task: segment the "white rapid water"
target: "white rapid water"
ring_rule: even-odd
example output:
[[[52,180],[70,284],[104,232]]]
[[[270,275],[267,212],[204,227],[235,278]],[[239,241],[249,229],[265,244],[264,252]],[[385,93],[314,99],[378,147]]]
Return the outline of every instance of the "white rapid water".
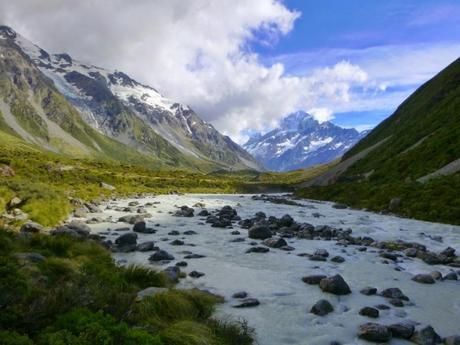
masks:
[[[405,258],[403,263],[384,264],[377,254],[377,249],[369,248],[367,252],[359,252],[355,246],[344,247],[335,245],[335,241],[288,239],[288,244],[296,249],[291,253],[273,248],[266,254],[244,254],[252,240],[247,238],[247,231],[236,225],[234,229],[213,228],[199,217],[185,218],[172,216],[169,212],[183,205],[192,206],[198,202],[204,203],[207,210],[212,211],[225,205],[235,207],[242,218],[249,218],[259,211],[278,217],[288,213],[298,222],[306,222],[316,225],[328,225],[339,228],[351,228],[354,235],[367,235],[375,239],[413,241],[426,245],[429,250],[438,251],[450,246],[460,252],[460,227],[419,221],[354,210],[332,208],[332,204],[309,201],[301,202],[308,207],[282,205],[252,200],[250,195],[166,195],[139,199],[116,200],[109,203],[113,206],[127,206],[130,201],[137,201],[142,205],[148,202],[157,202],[151,207],[146,207],[146,212],[152,213],[152,218],[146,219],[148,225],[158,230],[156,234],[138,234],[138,244],[151,239],[162,249],[174,255],[176,260],[166,265],[152,265],[147,259],[153,252],[114,253],[114,257],[125,262],[147,265],[162,269],[184,259],[183,250],[207,256],[204,258],[187,260],[188,266],[181,270],[187,272],[195,270],[205,273],[203,277],[196,279],[188,277],[182,280],[179,287],[195,287],[209,290],[225,297],[227,301],[217,311],[217,317],[231,316],[245,319],[256,329],[258,344],[265,345],[297,344],[326,345],[333,341],[338,341],[343,344],[362,344],[367,343],[356,338],[358,325],[367,322],[389,324],[397,322],[412,321],[431,325],[442,337],[460,333],[460,281],[439,281],[432,285],[419,284],[411,280],[412,275],[438,270],[445,274],[451,269],[445,266],[429,266],[420,260]],[[379,319],[371,319],[357,314],[362,307],[387,304],[387,300],[379,296],[364,296],[358,291],[367,286],[373,286],[380,290],[390,287],[399,287],[410,299],[414,305],[380,311]],[[318,286],[302,283],[301,277],[313,274],[333,275],[342,274],[353,294],[339,297],[321,292]],[[330,256],[341,255],[347,260],[343,263],[315,262],[296,255],[305,252],[310,253],[319,248],[328,249]],[[259,299],[261,303],[258,307],[243,309],[231,308],[237,301],[231,297],[234,292],[245,291],[252,297]],[[310,313],[310,309],[316,301],[324,298],[331,302],[335,310],[326,316],[320,317]],[[122,223],[106,222],[90,226],[95,233],[130,226]],[[93,214],[106,218],[111,216],[114,221],[126,213],[106,209],[103,214]],[[174,238],[186,241],[184,246],[169,245]],[[110,231],[108,238],[113,240],[124,232]],[[237,237],[246,237],[246,242],[234,243],[229,241]],[[427,235],[443,237],[443,243],[430,239]],[[181,233],[187,230],[194,230],[198,234],[186,236]],[[174,229],[182,234],[176,237],[167,234]],[[406,344],[407,342],[394,339],[390,344]],[[232,230],[239,230],[241,235],[231,235]],[[324,216],[316,218],[311,215],[316,212]],[[394,270],[398,266],[402,271]]]

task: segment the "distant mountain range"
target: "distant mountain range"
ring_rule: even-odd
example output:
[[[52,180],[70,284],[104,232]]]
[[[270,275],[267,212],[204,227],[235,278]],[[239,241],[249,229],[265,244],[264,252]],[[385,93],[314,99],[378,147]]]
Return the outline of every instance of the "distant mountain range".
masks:
[[[359,132],[355,129],[349,129],[340,127],[330,122],[326,122],[320,123],[307,113],[302,111],[299,111],[288,116],[281,121],[279,127],[263,135],[259,133],[252,136],[243,146],[246,150],[254,156],[266,169],[276,171],[286,171],[298,169],[329,162],[341,156],[361,139],[365,136],[367,132]]]
[[[235,170],[242,169],[260,169],[259,164],[247,152],[228,137],[221,134],[210,124],[202,120],[190,107],[165,97],[152,87],[139,83],[122,72],[109,70],[75,60],[68,54],[51,54],[26,39],[7,26],[0,26],[0,96],[0,130],[6,131],[49,150],[72,155],[102,156],[123,160],[151,161],[173,167],[189,167],[208,170],[223,169]]]

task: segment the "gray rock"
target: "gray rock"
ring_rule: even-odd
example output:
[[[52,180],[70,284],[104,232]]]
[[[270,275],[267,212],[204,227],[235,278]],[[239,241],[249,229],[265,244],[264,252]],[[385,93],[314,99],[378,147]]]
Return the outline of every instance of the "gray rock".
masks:
[[[136,245],[137,243],[137,237],[138,237],[136,233],[125,233],[117,238],[115,241],[116,244],[120,246],[131,245]]]
[[[271,237],[272,235],[271,231],[270,231],[269,227],[262,225],[254,225],[248,230],[248,234],[249,238],[254,239],[261,239],[263,240]]]
[[[345,258],[341,256],[335,256],[331,258],[330,261],[333,262],[337,263],[341,263],[345,262]]]
[[[404,254],[408,257],[416,257],[417,255],[417,249],[415,248],[408,248],[404,250]]]
[[[35,222],[30,221],[22,225],[20,229],[20,232],[24,234],[29,233],[39,233],[44,231],[44,227],[41,225]]]
[[[381,293],[382,296],[387,298],[398,299],[409,301],[409,298],[398,288],[386,288],[388,289],[384,289]]]
[[[141,243],[137,245],[136,250],[142,252],[150,251],[154,250],[154,242],[152,241],[147,241],[142,243]]]
[[[146,229],[147,229],[146,224],[146,223],[143,219],[142,221],[136,222],[133,227],[133,230],[134,232],[145,233]]]
[[[198,259],[207,257],[205,255],[197,254],[189,254],[185,256],[184,255],[184,259]]]
[[[410,279],[412,280],[419,283],[426,284],[433,284],[436,282],[430,274],[418,274],[414,276]]]
[[[457,276],[456,272],[452,271],[448,273],[444,276],[444,278],[442,279],[447,280],[458,280],[458,276]]]
[[[360,315],[369,317],[374,318],[378,318],[379,316],[379,310],[375,308],[369,307],[363,307],[359,312]]]
[[[318,256],[325,257],[325,258],[329,256],[329,252],[325,249],[319,249],[315,250],[315,251],[313,255],[316,256]]]
[[[414,343],[420,345],[433,345],[442,343],[442,339],[441,338],[435,331],[432,326],[426,326],[415,329],[415,330],[411,338],[409,339]]]
[[[248,295],[248,293],[244,291],[239,291],[241,292],[237,292],[232,295],[233,298],[239,299],[243,299],[247,297]]]
[[[205,275],[205,273],[197,271],[193,270],[195,271],[191,271],[189,274],[190,277],[195,278],[199,278]]]
[[[176,211],[174,215],[178,217],[193,217],[194,215],[194,209],[187,206],[183,206],[179,209],[181,210]]]
[[[112,185],[108,184],[104,182],[100,182],[100,187],[104,189],[111,190],[115,190],[116,188]]]
[[[256,246],[254,247],[252,247],[247,250],[246,253],[265,253],[269,252],[269,248],[264,247],[260,247]]]
[[[396,307],[404,307],[404,303],[403,300],[398,298],[393,298],[395,299],[391,299],[390,298],[389,303],[392,305]]]
[[[84,218],[87,217],[87,209],[83,208],[80,208],[76,209],[73,213],[74,217],[80,218]]]
[[[127,215],[123,216],[118,219],[118,222],[123,222],[131,224],[133,224],[133,225],[139,222],[144,221],[144,217],[142,215],[136,214],[138,215]]]
[[[393,337],[397,338],[408,339],[413,335],[415,327],[413,325],[406,323],[396,323],[398,324],[393,324],[389,326],[388,327]]]
[[[377,289],[374,287],[366,287],[361,290],[360,289],[360,293],[367,296],[374,295],[377,293]]]
[[[315,305],[311,308],[310,312],[316,315],[323,316],[324,316],[333,311],[334,309],[330,302],[324,299],[322,299],[315,303]]]
[[[442,273],[438,271],[434,271],[430,273],[431,277],[435,280],[441,280],[442,278]]]
[[[156,295],[157,294],[165,292],[169,290],[167,288],[157,287],[149,287],[138,292],[136,300],[139,301],[147,297],[151,297]]]
[[[455,251],[456,251],[455,249],[451,247],[447,247],[447,248],[440,252],[440,255],[443,255],[447,257],[454,257],[455,255]]]
[[[351,291],[348,285],[345,281],[342,276],[337,274],[331,277],[325,278],[320,281],[319,286],[323,292],[326,292],[331,293],[337,295],[346,295],[351,293]]]
[[[171,242],[169,243],[172,245],[176,246],[180,246],[184,245],[184,241],[177,239],[176,239]]]
[[[290,215],[286,214],[287,215],[282,216],[279,221],[278,223],[279,227],[289,227],[293,225],[294,224],[294,220],[293,219]]]
[[[272,248],[280,248],[286,246],[287,246],[287,242],[282,238],[270,238],[263,241],[264,246],[265,245]]]
[[[302,278],[302,281],[307,284],[312,285],[318,285],[322,279],[327,278],[327,276],[323,275],[310,275]]]
[[[72,230],[76,231],[79,235],[83,237],[87,237],[90,233],[91,229],[88,225],[81,221],[77,220],[73,220],[65,226]]]
[[[174,256],[163,250],[160,250],[156,252],[149,257],[149,260],[152,261],[156,262],[157,261],[169,261],[174,260]]]
[[[389,341],[391,338],[391,334],[389,330],[386,326],[374,323],[367,323],[359,326],[358,337],[365,340],[378,343],[385,342]]]
[[[311,255],[309,258],[309,260],[314,261],[319,261],[323,262],[327,261],[326,257],[317,255]]]
[[[260,304],[259,300],[258,300],[254,298],[246,298],[248,299],[244,299],[238,304],[232,306],[235,308],[245,308],[258,306]]]
[[[347,205],[340,203],[334,203],[332,206],[333,208],[338,209],[346,209],[347,207]]]
[[[188,263],[184,261],[180,261],[176,263],[176,266],[180,267],[184,267],[188,266]]]
[[[170,266],[163,270],[168,280],[173,283],[178,282],[180,275],[180,268],[177,266]]]

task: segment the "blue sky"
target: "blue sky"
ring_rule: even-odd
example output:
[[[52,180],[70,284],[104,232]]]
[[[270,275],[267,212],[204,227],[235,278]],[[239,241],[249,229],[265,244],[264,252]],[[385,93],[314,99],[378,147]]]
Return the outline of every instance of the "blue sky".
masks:
[[[296,10],[301,13],[292,30],[285,36],[265,44],[269,38],[258,37],[257,43],[251,47],[267,66],[280,61],[285,66],[285,73],[293,75],[308,75],[314,70],[346,61],[361,68],[367,73],[372,85],[364,88],[353,90],[350,104],[333,108],[333,122],[347,127],[354,126],[362,129],[375,125],[391,114],[399,104],[419,86],[454,60],[460,56],[460,1],[456,0],[329,0],[314,1],[306,0],[285,0],[284,5],[291,10]],[[328,108],[330,104],[326,102],[321,105]]]
[[[418,87],[460,56],[460,0],[196,0],[192,1],[174,0],[109,0],[89,1],[16,0],[6,1],[0,12],[0,22],[9,25],[50,52],[67,52],[75,58],[104,67],[123,71],[137,80],[154,87],[170,98],[189,105],[205,120],[240,144],[248,139],[247,133],[268,131],[278,126],[281,119],[293,111],[305,110],[321,121],[330,120],[342,126],[364,129],[374,126],[392,113],[398,105]]]

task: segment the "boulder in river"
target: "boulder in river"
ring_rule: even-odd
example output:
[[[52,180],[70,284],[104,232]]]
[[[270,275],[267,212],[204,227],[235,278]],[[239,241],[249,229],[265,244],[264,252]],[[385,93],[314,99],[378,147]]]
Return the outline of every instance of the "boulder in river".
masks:
[[[241,300],[241,302],[235,305],[232,306],[235,308],[245,308],[258,306],[260,304],[259,300],[258,300],[254,298],[249,298]]]
[[[367,323],[359,326],[358,335],[359,338],[372,342],[380,343],[389,341],[391,338],[391,333],[386,326],[375,323]]]
[[[458,277],[456,272],[452,271],[448,273],[444,276],[443,280],[458,280]]]
[[[367,296],[374,295],[377,293],[377,289],[374,287],[366,287],[362,289],[361,288],[360,293]]]
[[[345,258],[341,256],[337,256],[339,255],[333,257],[329,260],[332,262],[338,263],[342,263],[345,262]]]
[[[369,317],[374,318],[378,318],[379,316],[379,310],[375,308],[371,307],[363,307],[359,312],[360,315]]]
[[[413,335],[415,327],[411,324],[407,323],[397,323],[388,326],[389,329],[392,334],[393,337],[398,338],[404,339],[408,339]]]
[[[205,273],[197,271],[193,270],[195,271],[191,271],[189,274],[190,277],[193,278],[199,278],[205,275]]]
[[[178,282],[180,275],[180,270],[179,266],[170,266],[163,270],[163,271],[169,281],[173,283]]]
[[[430,345],[441,344],[442,340],[440,336],[436,333],[432,326],[428,325],[429,326],[417,327],[415,330],[413,334],[410,339],[413,343],[421,345]]]
[[[146,222],[143,220],[134,224],[133,229],[134,232],[149,234],[155,233],[156,231],[156,230],[152,228],[148,228],[146,225]]]
[[[329,252],[325,249],[319,249],[315,250],[315,251],[313,255],[318,256],[325,257],[325,258],[329,256]]]
[[[179,210],[175,212],[175,214],[174,215],[178,217],[193,217],[194,215],[194,209],[187,206],[181,206]]]
[[[249,238],[254,239],[261,239],[263,240],[272,237],[272,235],[271,231],[268,226],[262,225],[254,225],[248,230],[248,234]]]
[[[269,252],[269,248],[256,246],[254,247],[252,247],[247,250],[246,253],[265,253]]]
[[[414,276],[410,279],[412,280],[419,283],[426,284],[433,284],[436,282],[430,274],[418,274]]]
[[[137,242],[137,237],[138,237],[136,233],[125,233],[117,238],[115,241],[116,244],[120,246],[134,244],[138,243]]]
[[[346,295],[351,293],[351,292],[350,288],[341,275],[337,274],[337,275],[322,279],[319,284],[320,287],[322,291],[330,293],[337,295]]]
[[[334,309],[330,302],[324,299],[321,299],[314,304],[310,311],[312,313],[319,316],[324,316],[333,311]]]
[[[397,299],[406,300],[404,301],[409,301],[409,298],[398,288],[386,288],[388,289],[384,289],[381,293],[382,296],[386,298]]]
[[[323,275],[310,275],[302,278],[302,281],[307,284],[312,285],[318,285],[322,279],[327,278],[327,276]]]
[[[142,215],[136,214],[138,215],[127,215],[123,216],[118,219],[118,222],[122,222],[126,223],[133,224],[133,225],[144,220],[144,218]]]
[[[158,251],[151,255],[149,258],[150,261],[170,261],[174,260],[174,256],[167,252],[163,250],[158,250]]]
[[[246,298],[248,295],[248,293],[244,291],[240,291],[235,293],[232,295],[233,298],[240,299]]]
[[[287,242],[282,238],[270,238],[263,241],[264,246],[265,245],[272,248],[280,248],[286,246],[287,246]]]
[[[154,242],[152,241],[145,241],[147,242],[143,242],[137,245],[136,250],[142,252],[150,251],[154,250]]]

